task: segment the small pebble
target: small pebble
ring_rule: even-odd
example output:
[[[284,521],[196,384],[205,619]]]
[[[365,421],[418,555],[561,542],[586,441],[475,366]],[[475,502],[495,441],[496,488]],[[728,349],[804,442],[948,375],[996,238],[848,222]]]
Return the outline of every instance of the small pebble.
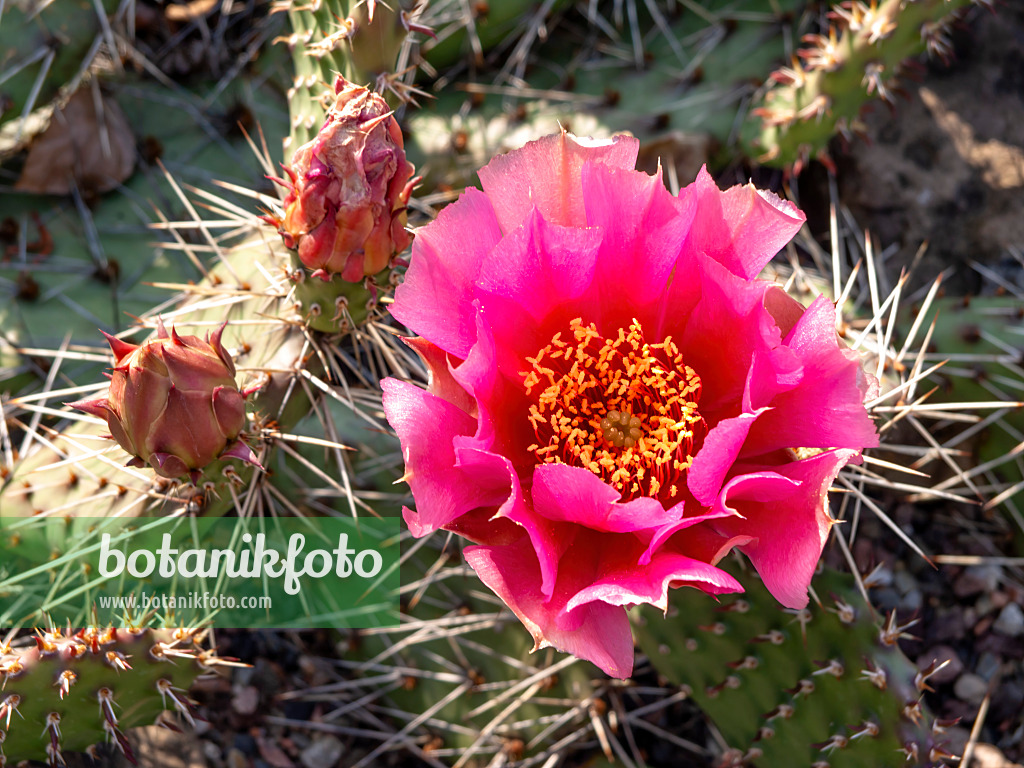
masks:
[[[963,597],[980,593],[989,593],[994,591],[1002,579],[1003,574],[1001,566],[989,564],[967,567],[954,582],[954,591],[957,596]]]
[[[234,710],[240,714],[247,715],[253,714],[258,708],[260,701],[260,695],[258,690],[253,686],[241,686],[236,688],[232,701],[232,706]]]
[[[964,615],[964,610],[959,606],[938,608],[935,620],[932,624],[929,635],[933,642],[940,642],[959,641],[966,635],[966,629]]]
[[[900,597],[897,591],[890,587],[884,587],[875,591],[872,596],[876,608],[884,614],[886,614],[899,606],[900,601]]]
[[[998,671],[1001,665],[1001,659],[996,655],[990,652],[983,652],[979,658],[975,668],[976,674],[987,681],[991,679]]]
[[[982,594],[975,600],[974,608],[978,616],[985,616],[996,609],[990,596],[986,594]]]
[[[997,632],[1010,637],[1015,637],[1024,633],[1024,612],[1018,604],[1014,603],[1008,603],[1002,610],[997,619],[993,625],[993,629]]]
[[[249,768],[249,760],[243,752],[233,747],[227,752],[226,759],[226,764],[227,768]]]
[[[871,571],[872,581],[873,586],[878,587],[884,587],[891,586],[894,578],[893,571],[885,565]]]
[[[988,684],[984,678],[972,673],[964,673],[957,680],[954,687],[954,691],[957,697],[963,701],[975,705],[979,705],[986,695],[988,688]]]
[[[917,587],[917,581],[912,574],[905,570],[896,570],[893,576],[893,585],[898,592],[902,595],[906,595]]]
[[[904,610],[910,612],[919,612],[923,604],[923,596],[921,590],[917,589],[912,589],[901,597],[899,603],[899,607]]]
[[[217,745],[209,741],[202,741],[203,755],[210,761],[220,761],[221,757],[222,757],[221,750]]]
[[[301,763],[307,768],[330,768],[338,763],[342,756],[344,749],[343,743],[335,736],[331,734],[326,734],[315,740],[303,750],[300,756]]]
[[[249,733],[242,732],[234,734],[233,746],[247,756],[254,756],[257,752],[257,746],[255,741]]]

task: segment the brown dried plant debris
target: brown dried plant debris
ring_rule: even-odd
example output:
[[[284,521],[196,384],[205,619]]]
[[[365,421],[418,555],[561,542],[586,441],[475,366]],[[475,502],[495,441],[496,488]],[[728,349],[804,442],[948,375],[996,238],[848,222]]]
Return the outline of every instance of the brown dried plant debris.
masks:
[[[114,100],[103,95],[97,87],[83,87],[74,93],[63,108],[56,110],[47,129],[32,143],[27,159],[15,187],[19,191],[42,194],[62,195],[69,194],[74,186],[96,194],[113,190],[131,176],[135,163],[135,139],[123,112]]]

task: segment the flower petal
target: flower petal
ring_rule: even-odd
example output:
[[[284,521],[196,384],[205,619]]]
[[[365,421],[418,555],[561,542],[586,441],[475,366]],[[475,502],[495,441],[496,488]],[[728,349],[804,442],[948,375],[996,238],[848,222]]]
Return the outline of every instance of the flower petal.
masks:
[[[567,331],[569,320],[581,315],[581,305],[585,305],[584,296],[591,288],[602,233],[600,229],[563,227],[546,221],[536,208],[526,216],[522,226],[507,235],[494,250],[478,281],[480,304],[478,310],[485,313],[499,352],[498,367],[508,377],[519,380],[526,356],[536,355],[539,349],[547,345],[556,331]]]
[[[654,176],[599,164],[589,163],[583,166],[582,177],[587,225],[603,231],[592,288],[586,300],[599,327],[616,328],[627,325],[632,318],[639,318],[652,337],[662,337],[667,314],[680,311],[678,304],[669,308],[663,296],[686,240],[694,213],[691,201],[675,198],[665,188],[660,173]]]
[[[471,415],[476,414],[476,405],[472,397],[454,378],[451,368],[452,361],[448,353],[420,336],[413,338],[404,338],[403,341],[417,353],[427,367],[429,375],[427,391],[438,396]]]
[[[473,300],[476,295],[475,283],[482,265],[502,236],[491,204],[483,193],[471,188],[465,191],[457,202],[445,208],[430,225],[419,231],[415,240],[409,269],[390,309],[393,316],[412,330],[458,358],[465,358],[475,340]]]
[[[702,446],[694,458],[687,475],[687,484],[689,489],[699,503],[709,507],[715,500],[727,475],[738,457],[749,432],[754,423],[766,409],[760,409],[753,413],[743,413],[736,417],[722,420],[709,431]]]
[[[524,537],[511,544],[497,547],[471,546],[464,551],[465,558],[483,582],[503,600],[529,630],[535,641],[534,650],[550,646],[592,662],[613,677],[626,678],[633,672],[633,644],[629,622],[624,609],[599,602],[591,602],[573,611],[574,623],[571,629],[560,628],[556,620],[565,603],[547,599],[540,589],[540,568],[529,540]]]
[[[771,399],[772,410],[761,417],[749,436],[744,450],[747,456],[764,453],[780,448],[857,448],[878,446],[878,437],[875,428],[863,405],[863,401],[875,385],[873,379],[861,369],[858,353],[841,346],[835,330],[835,308],[827,298],[820,296],[809,307],[786,338],[785,343],[802,362],[804,371],[802,383],[797,387],[777,395]]]
[[[705,562],[663,548],[656,553],[648,564],[641,565],[637,562],[608,564],[602,571],[602,577],[586,588],[577,593],[567,604],[566,609],[571,612],[593,601],[599,601],[612,605],[628,606],[646,603],[665,611],[668,607],[668,591],[670,587],[690,586],[712,595],[744,591],[739,582],[729,574]]]
[[[746,385],[748,372],[754,352],[781,344],[781,335],[773,320],[764,308],[764,295],[770,284],[762,281],[749,281],[738,278],[712,259],[701,255],[696,259],[698,270],[689,279],[700,284],[700,297],[686,321],[685,329],[677,341],[684,354],[684,362],[699,374],[702,384],[700,413],[713,427],[718,418],[738,415]]]
[[[851,450],[826,451],[811,458],[737,476],[727,483],[720,496],[719,504],[733,508],[740,515],[721,517],[709,523],[721,536],[753,536],[750,542],[740,547],[753,564],[770,592],[785,606],[800,609],[808,603],[807,590],[832,524],[826,509],[828,488],[842,467],[858,456],[858,452]]]
[[[534,469],[532,496],[534,507],[538,514],[550,520],[576,523],[596,531],[623,533],[658,527],[679,520],[684,506],[680,504],[667,511],[657,499],[644,497],[620,504],[621,494],[587,469],[556,463],[540,465]]]
[[[712,257],[736,275],[749,279],[756,278],[767,263],[798,231],[806,219],[805,215],[792,204],[779,198],[771,192],[756,189],[752,184],[731,187],[722,193],[704,166],[694,182],[680,192],[680,198],[691,197],[695,199],[696,213],[688,243],[691,247]]]
[[[457,445],[478,448],[511,456],[523,454],[528,445],[534,441],[535,436],[526,417],[528,405],[520,376],[511,381],[500,373],[500,364],[496,357],[497,348],[490,319],[495,313],[481,309],[477,301],[475,321],[477,340],[464,362],[452,371],[453,378],[473,399],[472,411],[477,417],[477,429],[472,439],[460,438],[455,441]],[[507,364],[514,369],[519,367],[515,362]],[[521,418],[509,417],[514,413]]]
[[[414,536],[420,537],[440,528],[472,509],[500,504],[508,497],[509,488],[482,486],[474,475],[456,467],[453,438],[474,432],[475,420],[456,406],[413,385],[392,379],[381,381],[384,408],[387,419],[399,436],[406,467],[405,477],[417,502],[417,511],[405,510],[405,518]]]
[[[581,169],[585,163],[603,163],[615,167],[630,169],[634,168],[639,148],[638,139],[619,135],[607,140],[580,139],[563,131],[526,144],[519,150],[493,158],[479,173],[483,189],[492,202],[502,231],[508,234],[524,221],[535,206],[547,221],[567,226],[584,226],[586,222],[581,182]]]

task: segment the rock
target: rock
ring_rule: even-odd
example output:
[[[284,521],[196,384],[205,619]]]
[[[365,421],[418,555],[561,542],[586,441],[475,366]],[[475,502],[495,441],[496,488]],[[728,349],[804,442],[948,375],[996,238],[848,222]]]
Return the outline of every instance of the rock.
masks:
[[[325,734],[315,740],[303,750],[299,758],[305,768],[330,768],[337,765],[341,758],[344,750],[342,742],[335,736],[331,734]]]
[[[983,652],[979,658],[974,670],[976,674],[986,680],[991,680],[993,676],[997,673],[1001,665],[1001,661],[999,657],[993,653],[989,652]]]
[[[939,607],[936,613],[936,619],[931,624],[929,630],[929,638],[934,642],[938,643],[962,640],[966,633],[966,626],[963,608],[959,606]]]
[[[957,596],[963,597],[981,593],[989,593],[994,591],[1002,579],[1002,567],[997,565],[985,564],[967,567],[954,582],[954,591]]]
[[[963,701],[973,705],[979,705],[986,695],[988,688],[988,684],[986,680],[980,676],[972,673],[964,673],[957,680],[954,687],[954,691],[957,697]]]
[[[1024,633],[1024,612],[1018,604],[1014,603],[1008,603],[1001,611],[993,626],[995,631],[1007,636],[1016,637]]]
[[[921,610],[923,603],[923,596],[921,590],[917,589],[912,589],[900,598],[899,605],[900,609],[908,612],[915,613]]]
[[[918,584],[917,579],[909,572],[903,569],[895,571],[893,575],[893,585],[898,592],[902,595],[906,595],[911,591],[917,588]]]
[[[260,693],[254,686],[249,685],[245,686],[237,686],[232,699],[232,706],[234,710],[240,714],[247,715],[253,714],[259,706],[260,700]]]

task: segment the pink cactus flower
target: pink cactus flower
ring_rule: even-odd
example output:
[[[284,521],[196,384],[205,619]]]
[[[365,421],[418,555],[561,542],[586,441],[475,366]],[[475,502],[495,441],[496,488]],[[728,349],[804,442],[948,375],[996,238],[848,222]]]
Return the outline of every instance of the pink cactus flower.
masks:
[[[140,467],[150,465],[162,478],[175,479],[187,475],[197,483],[202,469],[217,459],[234,457],[260,467],[253,450],[238,438],[246,423],[244,394],[236,386],[234,363],[221,341],[224,324],[205,340],[192,336],[179,336],[172,327],[170,334],[159,321],[157,338],[135,345],[104,333],[116,358],[108,393],[105,397],[75,402],[68,405],[105,420],[113,438],[133,457],[128,465]]]
[[[431,374],[428,390],[390,378],[382,382],[385,413],[400,438],[416,509],[403,512],[414,536],[445,528],[476,543],[465,550],[466,560],[532,633],[536,648],[551,646],[590,660],[612,676],[628,677],[632,669],[632,638],[625,607],[645,603],[667,610],[668,589],[688,585],[712,595],[742,590],[740,583],[715,565],[734,547],[745,553],[779,602],[794,609],[807,604],[808,586],[831,526],[825,493],[841,468],[878,440],[863,403],[877,386],[836,334],[836,307],[822,296],[806,308],[757,274],[802,225],[805,216],[791,204],[748,184],[720,191],[705,170],[675,198],[659,178],[633,170],[639,143],[630,137],[596,142],[561,133],[492,160],[480,173],[483,191],[470,189],[417,234],[410,268],[391,309],[395,317],[421,337],[409,340]]]
[[[406,208],[414,184],[413,167],[406,159],[401,131],[384,98],[339,76],[335,83],[336,100],[316,137],[295,151],[290,165],[284,168],[290,180],[274,179],[288,188],[283,219],[268,219],[278,226],[287,247],[296,249],[300,260],[316,277],[329,281],[336,273],[345,281],[358,282],[387,268],[391,258],[406,249],[412,239],[406,229]]]

